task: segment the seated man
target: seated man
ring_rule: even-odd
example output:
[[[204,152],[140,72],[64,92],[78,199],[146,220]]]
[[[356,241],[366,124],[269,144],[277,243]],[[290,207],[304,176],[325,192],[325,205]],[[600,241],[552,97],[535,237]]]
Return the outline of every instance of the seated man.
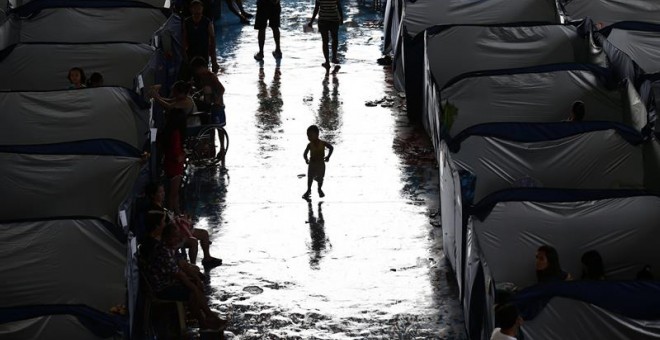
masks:
[[[172,213],[165,209],[163,205],[165,193],[163,185],[159,183],[149,183],[145,189],[145,194],[150,201],[150,206],[149,210],[159,210],[167,212],[167,223],[173,222],[182,232],[190,233],[189,237],[185,238],[185,247],[189,249],[189,256],[191,264],[195,264],[198,251],[198,244],[202,248],[204,255],[202,263],[205,269],[209,270],[222,264],[222,260],[211,256],[209,247],[211,242],[207,231],[199,228],[191,228],[190,221],[182,217],[177,217]]]
[[[199,322],[201,328],[220,329],[226,325],[226,320],[222,320],[213,312],[209,309],[203,290],[203,285],[199,278],[189,274],[180,267],[179,262],[176,256],[176,251],[183,239],[178,232],[178,228],[174,224],[170,223],[163,229],[161,237],[162,240],[154,246],[150,261],[147,268],[147,277],[157,298],[167,300],[188,301],[189,310],[192,314]]]
[[[225,126],[226,122],[225,108],[223,96],[225,92],[225,88],[219,80],[217,75],[209,71],[206,62],[201,58],[197,57],[192,60],[191,65],[195,87],[203,92],[203,96],[201,102],[197,102],[198,109],[211,113],[211,124]],[[220,163],[220,168],[225,169],[225,140],[224,136],[219,136],[220,146],[220,150],[215,155],[215,143],[210,151],[216,158]],[[213,140],[216,137],[212,135]]]

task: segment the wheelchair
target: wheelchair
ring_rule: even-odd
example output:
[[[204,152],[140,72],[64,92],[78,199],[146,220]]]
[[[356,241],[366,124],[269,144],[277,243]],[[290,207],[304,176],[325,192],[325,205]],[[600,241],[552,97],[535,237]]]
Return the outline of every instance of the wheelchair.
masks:
[[[212,106],[206,110],[194,112],[187,117],[187,136],[184,141],[184,148],[187,154],[186,161],[186,166],[201,167],[206,167],[218,165],[224,168],[225,159],[229,146],[229,137],[225,129],[226,121],[223,107]],[[204,106],[199,104],[198,108]]]

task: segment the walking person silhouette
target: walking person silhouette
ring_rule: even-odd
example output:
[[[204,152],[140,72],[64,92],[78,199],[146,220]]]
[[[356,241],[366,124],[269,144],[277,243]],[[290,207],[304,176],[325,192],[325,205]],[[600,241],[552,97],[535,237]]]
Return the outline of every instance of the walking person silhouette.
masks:
[[[330,65],[329,50],[328,46],[330,38],[332,39],[332,63],[339,64],[338,53],[337,55],[338,41],[338,33],[339,25],[343,24],[343,14],[341,8],[340,0],[316,0],[312,17],[307,25],[311,28],[317,15],[319,16],[318,25],[318,30],[322,37],[322,49],[325,61],[322,65],[326,70],[330,70]]]
[[[305,199],[310,199],[312,182],[316,179],[318,186],[318,193],[321,198],[325,196],[324,192],[322,190],[323,181],[325,173],[325,162],[328,162],[334,150],[333,146],[329,143],[318,138],[320,133],[318,126],[312,125],[307,128],[307,134],[309,142],[304,152],[303,156],[308,166],[308,172],[307,191],[301,196]],[[326,157],[325,155],[325,151],[326,147],[329,151]],[[308,153],[311,156],[308,158]]]

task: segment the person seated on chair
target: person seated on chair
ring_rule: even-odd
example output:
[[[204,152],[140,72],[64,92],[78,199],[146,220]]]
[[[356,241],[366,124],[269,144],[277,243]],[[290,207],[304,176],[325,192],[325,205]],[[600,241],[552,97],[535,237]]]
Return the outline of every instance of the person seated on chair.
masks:
[[[559,257],[556,249],[548,245],[541,245],[536,252],[536,274],[539,283],[562,281],[567,281],[572,280],[572,276],[568,273],[563,271],[560,266]]]
[[[191,68],[193,75],[194,84],[197,89],[202,91],[203,95],[201,102],[198,102],[198,108],[203,111],[210,112],[211,124],[226,126],[226,121],[225,107],[223,97],[225,92],[225,88],[219,80],[217,75],[209,71],[205,61],[201,58],[194,58],[191,63]],[[220,150],[215,155],[215,146],[210,150],[211,156],[215,156],[223,170],[225,167],[225,140],[224,136],[219,136],[220,146]]]
[[[154,296],[159,299],[167,300],[184,301],[188,302],[189,309],[193,316],[199,321],[200,327],[218,329],[226,325],[226,320],[222,320],[214,313],[210,309],[207,303],[203,288],[203,284],[199,278],[189,275],[180,268],[178,260],[176,256],[176,251],[183,239],[175,225],[171,223],[162,228],[161,241],[154,246],[152,256],[147,268],[147,278],[152,288]]]
[[[204,111],[212,112],[215,109],[222,109],[222,114],[224,117],[224,103],[223,96],[225,92],[225,88],[219,80],[217,75],[209,70],[204,59],[197,57],[192,60],[190,65],[193,76],[194,85],[197,90],[201,90],[203,94],[202,100],[198,104],[198,109]],[[215,124],[219,123],[213,122]]]
[[[201,246],[204,256],[202,260],[202,264],[207,271],[222,264],[222,260],[211,256],[210,251],[210,238],[207,230],[192,227],[192,222],[187,218],[183,216],[177,216],[171,212],[164,208],[163,204],[165,195],[165,191],[163,185],[159,183],[152,182],[147,185],[145,189],[145,195],[150,199],[150,211],[157,210],[165,211],[167,215],[167,222],[174,222],[177,226],[186,236],[184,246],[189,249],[189,255],[190,263],[195,264],[198,251],[198,246]]]
[[[151,210],[146,213],[145,219],[146,235],[140,244],[140,256],[148,262],[153,254],[153,250],[157,244],[161,242],[161,238],[162,232],[166,225],[166,221],[167,215],[165,211],[159,209],[157,210]]]
[[[505,304],[495,306],[495,320],[497,328],[495,328],[491,336],[490,340],[516,340],[516,337],[523,322],[523,320],[519,314],[518,309],[512,304],[507,303]]]

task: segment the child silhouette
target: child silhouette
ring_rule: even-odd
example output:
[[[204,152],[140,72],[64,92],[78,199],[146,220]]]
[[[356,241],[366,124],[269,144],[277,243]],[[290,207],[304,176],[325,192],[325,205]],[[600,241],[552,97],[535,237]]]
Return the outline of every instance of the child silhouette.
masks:
[[[318,193],[320,198],[326,196],[322,190],[323,180],[325,172],[325,162],[328,162],[333,152],[333,146],[329,143],[320,139],[319,138],[319,128],[315,125],[311,125],[307,130],[307,135],[310,142],[308,144],[303,155],[305,160],[308,165],[308,172],[307,191],[301,196],[305,199],[310,199],[312,182],[316,180],[318,184]],[[325,157],[325,147],[329,150],[328,155]],[[308,153],[311,156],[308,158]]]

